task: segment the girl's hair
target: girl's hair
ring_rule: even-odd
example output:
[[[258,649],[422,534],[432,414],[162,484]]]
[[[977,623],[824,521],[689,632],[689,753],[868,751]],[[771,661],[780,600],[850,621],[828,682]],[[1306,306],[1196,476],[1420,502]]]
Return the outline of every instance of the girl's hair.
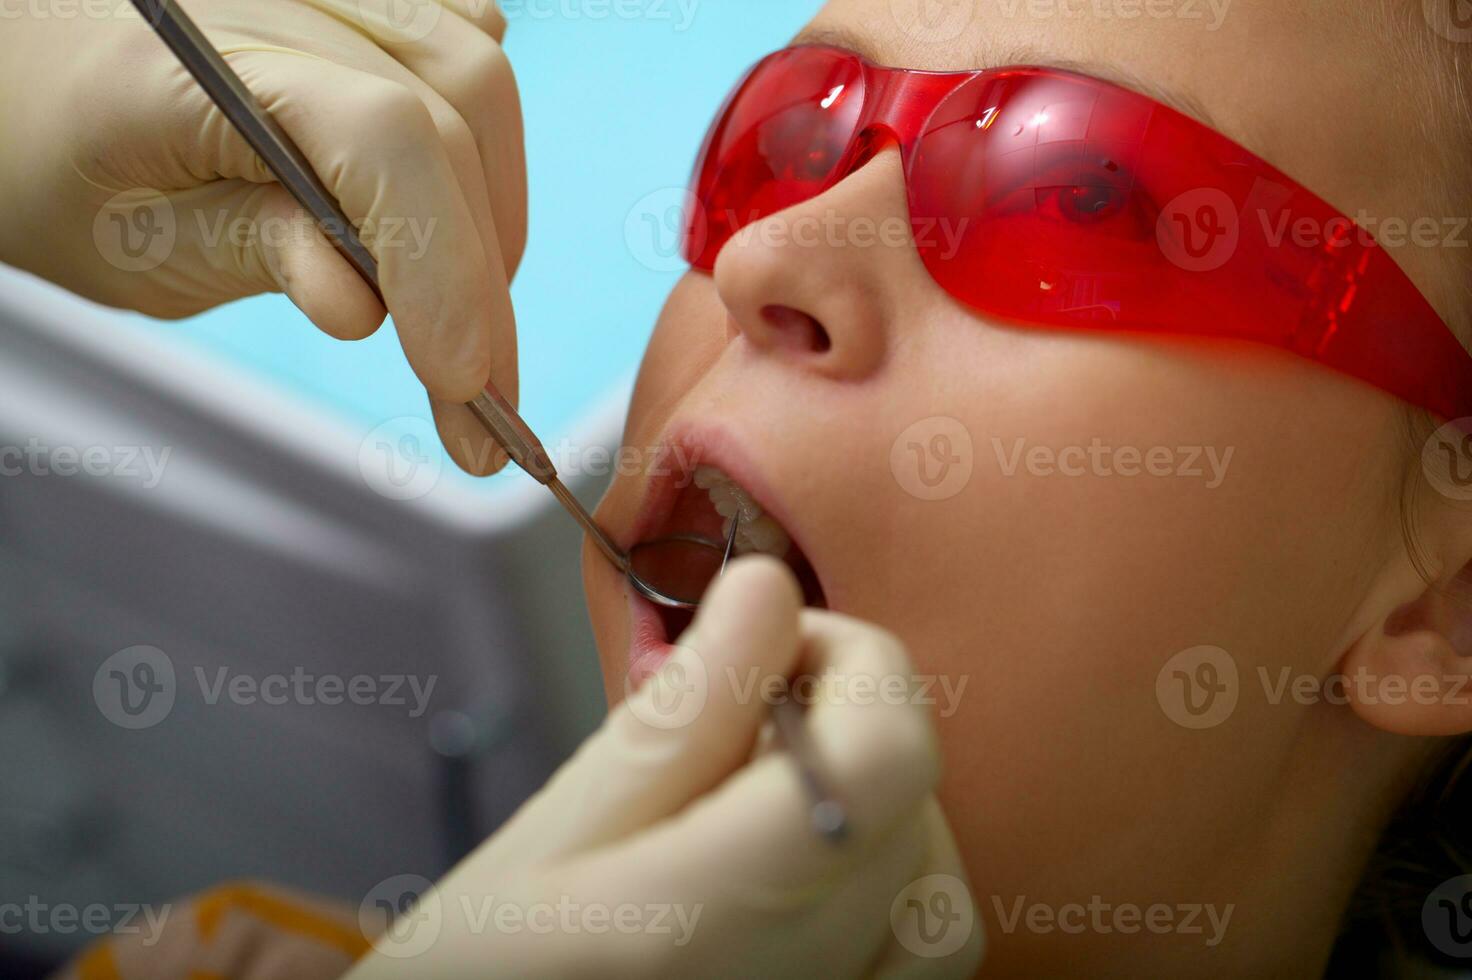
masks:
[[[1419,968],[1429,965],[1466,968],[1467,958],[1452,958],[1433,944],[1422,922],[1423,908],[1434,891],[1447,880],[1472,872],[1472,739],[1452,739],[1436,757],[1386,829],[1348,909],[1327,975],[1331,977],[1420,976]]]

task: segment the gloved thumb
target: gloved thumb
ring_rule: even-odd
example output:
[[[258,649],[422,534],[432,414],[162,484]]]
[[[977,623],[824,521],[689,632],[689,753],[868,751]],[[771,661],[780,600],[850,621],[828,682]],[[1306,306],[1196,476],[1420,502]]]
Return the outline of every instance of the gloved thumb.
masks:
[[[724,781],[749,761],[758,734],[767,717],[768,702],[762,697],[764,686],[791,676],[800,655],[799,620],[802,593],[788,567],[771,558],[752,557],[736,561],[710,590],[689,630],[681,637],[668,661],[642,686],[612,711],[602,727],[492,841],[486,860],[519,865],[593,848],[622,838],[674,814]]]
[[[222,181],[171,196],[179,227],[178,249],[192,249],[213,272],[210,283],[200,283],[200,288],[230,295],[206,297],[213,301],[275,291],[284,292],[312,322],[331,337],[346,340],[362,339],[374,333],[386,316],[385,308],[362,278],[340,254],[311,217],[280,184]],[[181,268],[196,267],[182,262]]]

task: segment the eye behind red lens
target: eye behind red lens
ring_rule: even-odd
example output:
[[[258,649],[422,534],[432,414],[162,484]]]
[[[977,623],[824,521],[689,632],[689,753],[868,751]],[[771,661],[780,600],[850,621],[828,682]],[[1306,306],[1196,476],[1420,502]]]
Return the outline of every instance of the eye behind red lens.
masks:
[[[1140,141],[1148,126],[1149,112],[1127,102],[1101,106],[1104,93],[1073,76],[1024,69],[981,75],[955,89],[937,108],[925,126],[909,167],[910,202],[920,254],[938,283],[963,302],[994,314],[1019,319],[1086,322],[1117,319],[1123,306],[1138,304],[1140,291],[1168,292],[1171,287],[1150,272],[1159,255],[1154,234],[1160,206],[1138,173]]]
[[[831,184],[852,145],[865,103],[864,63],[857,56],[832,49],[799,47],[780,52],[761,62],[738,89],[709,134],[696,169],[695,190],[696,208],[686,232],[685,256],[695,268],[711,270],[721,249],[740,228],[822,193]]]

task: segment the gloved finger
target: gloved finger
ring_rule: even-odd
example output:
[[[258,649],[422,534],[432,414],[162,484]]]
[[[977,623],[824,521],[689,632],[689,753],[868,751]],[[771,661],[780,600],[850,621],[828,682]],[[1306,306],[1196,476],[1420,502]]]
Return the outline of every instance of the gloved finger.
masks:
[[[432,10],[411,10],[407,19],[403,8],[394,6],[396,0],[310,0],[314,5],[335,9],[364,29],[404,37],[423,33],[439,13]],[[433,4],[449,12],[453,12],[498,43],[503,40],[507,27],[507,19],[496,0],[420,0],[416,6],[427,7]]]
[[[867,974],[878,980],[918,980],[924,978],[972,978],[984,959],[986,944],[985,921],[955,840],[938,801],[932,796],[923,804],[922,820],[925,826],[926,853],[914,876],[890,903],[891,933],[883,951]]]
[[[488,476],[502,469],[509,461],[505,452],[489,435],[484,427],[465,404],[440,401],[431,398],[430,403],[433,418],[441,440],[452,460],[466,472],[474,476]]]
[[[836,858],[820,877],[775,881],[763,875],[768,855],[750,851],[750,838],[726,836],[734,824],[770,823],[761,811],[727,808],[718,815],[710,809],[692,822],[718,835],[697,839],[679,817],[642,834],[633,841],[582,855],[559,867],[542,885],[581,907],[628,906],[638,909],[668,909],[665,919],[674,930],[634,929],[612,941],[575,934],[537,948],[535,961],[550,959],[562,975],[580,975],[591,968],[610,975],[733,977],[866,977],[893,934],[890,917],[892,901],[925,863],[927,829],[918,806],[882,836],[839,849],[814,841],[801,824],[776,829],[801,845],[833,851]],[[787,776],[779,757],[759,759],[750,775],[756,783]]]
[[[508,24],[507,19],[496,0],[442,0],[445,7],[455,11],[498,43],[504,40]]]
[[[826,681],[805,719],[815,763],[831,793],[847,808],[850,832],[842,846],[821,846],[809,825],[811,801],[788,752],[764,754],[656,830],[662,845],[681,855],[701,854],[700,874],[733,876],[774,893],[798,891],[839,872],[866,849],[887,838],[934,790],[939,778],[939,755],[928,713],[919,700],[897,690],[896,678],[911,678],[912,671],[902,645],[886,631],[847,617],[817,610],[800,611],[804,664]]]
[[[916,947],[915,976],[968,977],[977,961],[970,923],[949,920],[928,924],[919,942],[901,919],[915,890],[906,886],[945,864],[930,857],[944,851],[930,835],[945,824],[931,818],[938,810],[932,797],[883,837],[853,851],[823,879],[777,891],[743,873],[750,855],[723,838],[702,841],[695,852],[664,834],[671,821],[631,839],[554,864],[528,867],[504,876],[455,874],[436,887],[430,915],[436,926],[432,956],[415,959],[415,975],[435,980],[464,976],[465,964],[477,962],[486,947],[481,923],[499,910],[515,910],[519,926],[497,934],[494,954],[500,971],[526,977],[598,976],[603,977],[693,976],[706,977],[869,977],[876,963],[889,964],[886,946],[901,936]],[[388,976],[394,960],[368,960],[353,977]],[[762,820],[762,813],[726,812],[727,821]],[[392,936],[379,942],[392,955]],[[712,856],[719,858],[718,873],[712,873]],[[770,769],[755,778],[770,779]]]
[[[494,43],[450,11],[441,12],[431,20],[436,27],[429,36],[440,40],[426,55],[424,43],[395,40],[397,27],[371,15],[372,6],[353,7],[375,31],[374,40],[385,47],[366,45],[343,54],[357,68],[403,85],[420,97],[434,122],[463,193],[489,266],[488,273],[494,294],[509,296],[509,283],[490,193],[503,183],[496,171],[487,171],[474,134],[456,108],[412,69],[446,73],[435,59],[442,57],[454,62],[461,56],[445,42],[450,35],[469,45],[495,47]],[[456,464],[472,475],[487,476],[501,469],[509,460],[463,403],[431,398],[431,403],[443,444]],[[492,361],[490,383],[515,404],[517,396],[517,345],[514,322],[496,333],[491,346]],[[521,198],[514,216],[524,240],[525,176],[519,172],[513,176],[519,191],[497,190],[500,198]],[[519,154],[522,137],[518,109],[513,133]],[[416,52],[407,63],[390,55],[396,51]],[[337,3],[316,0],[330,11]],[[409,235],[418,235],[415,224],[407,224]],[[515,244],[519,260],[520,240]]]
[[[467,199],[485,193],[488,203],[488,220],[482,236],[488,260],[503,270],[508,280],[515,272],[526,244],[527,196],[523,122],[518,91],[512,68],[498,40],[460,15],[459,9],[470,4],[436,6],[427,0],[407,25],[368,0],[351,0],[352,9],[376,44],[436,96],[433,100],[425,96],[457,163],[468,155],[458,152],[462,129],[467,150],[473,146],[474,166],[457,167]],[[335,7],[349,0],[315,0]],[[488,2],[477,6],[496,7]]]
[[[380,284],[411,367],[432,395],[449,401],[469,401],[477,395],[491,375],[493,336],[515,336],[509,295],[487,264],[475,221],[434,119],[423,100],[410,88],[365,72],[298,54],[269,50],[234,52],[230,64],[303,151],[351,219],[362,224],[365,242],[378,260]],[[222,140],[220,167],[234,166],[241,172],[221,174],[248,178],[259,174],[259,164],[239,140]]]
[[[466,52],[456,51],[450,41],[495,48],[495,44],[455,15],[445,11],[433,20],[436,26],[426,41],[408,44],[379,40],[380,46],[364,45],[343,56],[352,58],[353,66],[403,86],[421,99],[442,144],[477,235],[491,294],[503,300],[501,314],[491,321],[490,374],[481,382],[493,384],[513,405],[517,400],[517,345],[514,318],[509,301],[509,279],[492,202],[493,191],[506,209],[506,199],[520,201],[511,217],[524,240],[525,173],[514,172],[515,190],[505,188],[500,174],[483,159],[476,134],[458,110],[412,68],[446,74],[435,58],[464,61]],[[417,260],[439,232],[432,220],[418,223],[412,214],[405,217],[386,215],[382,223],[365,229],[373,233],[368,243],[383,262],[389,255]],[[417,52],[408,66],[394,56],[394,50]],[[519,149],[522,136],[517,111],[517,125],[500,127],[513,131]],[[436,47],[423,54],[423,47],[436,38]],[[519,239],[515,244],[518,254],[522,246]],[[512,103],[516,102],[512,81]]]
[[[209,271],[209,280],[193,286],[177,281],[172,292],[181,296],[199,295],[201,308],[219,301],[222,294],[237,298],[267,291],[285,292],[314,324],[336,339],[355,340],[370,336],[384,320],[385,310],[373,292],[284,188],[275,184],[254,184],[241,180],[214,182],[168,196],[174,214],[186,217],[177,223],[176,250],[193,250],[202,262],[178,264],[178,270],[197,268]]]
[[[533,797],[493,839],[484,855],[471,858],[481,868],[526,864],[599,846],[674,814],[727,779],[748,760],[757,731],[766,717],[767,704],[745,685],[750,677],[785,676],[796,663],[801,592],[787,567],[770,558],[754,557],[737,560],[711,590],[673,656],[648,682],[626,699],[537,796]]]
[[[918,696],[918,680],[906,649],[894,635],[872,624],[826,610],[803,609],[800,624],[803,641],[803,670],[816,679],[815,694],[804,718],[809,739],[832,790],[847,808],[851,831],[860,835],[881,829],[898,812],[905,812],[914,802],[934,790],[940,775],[939,747],[926,700]]]

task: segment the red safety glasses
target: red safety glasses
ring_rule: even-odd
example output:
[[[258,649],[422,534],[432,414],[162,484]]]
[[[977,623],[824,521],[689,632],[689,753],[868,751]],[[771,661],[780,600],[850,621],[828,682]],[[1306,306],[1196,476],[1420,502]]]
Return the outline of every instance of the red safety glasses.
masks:
[[[1212,129],[1143,95],[1088,76],[1034,66],[945,73],[882,68],[845,49],[799,45],[759,61],[735,90],[708,135],[694,174],[695,210],[686,228],[685,257],[696,268],[710,272],[721,249],[742,227],[819,195],[864,164],[889,141],[897,141],[904,159],[912,238],[932,277],[954,298],[979,311],[1022,324],[1228,337],[1270,343],[1364,380],[1450,420],[1472,415],[1472,359],[1396,263],[1365,230],[1270,165]]]

